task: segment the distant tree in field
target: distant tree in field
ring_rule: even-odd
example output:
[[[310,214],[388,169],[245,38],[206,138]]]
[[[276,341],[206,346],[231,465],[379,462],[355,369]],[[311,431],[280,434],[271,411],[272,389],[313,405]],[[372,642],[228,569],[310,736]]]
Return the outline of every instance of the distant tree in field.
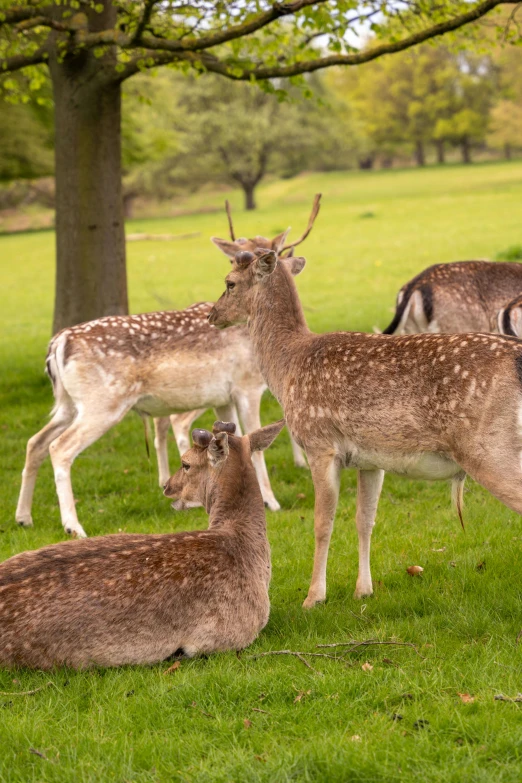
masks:
[[[504,150],[505,159],[511,159],[513,149],[522,147],[522,105],[519,105],[515,102],[504,99],[497,102],[491,111],[490,116],[489,129],[487,137],[487,142],[490,147]]]
[[[287,3],[264,0],[229,0],[225,2],[186,3],[175,0],[48,0],[0,0],[0,73],[4,73],[4,88],[16,92],[19,84],[9,75],[20,71],[26,78],[27,89],[39,86],[48,76],[52,83],[57,133],[55,151],[56,201],[56,287],[54,329],[110,313],[124,313],[128,309],[121,165],[121,83],[141,71],[163,65],[215,73],[232,80],[249,82],[291,77],[335,65],[355,65],[406,49],[434,37],[467,26],[502,4],[502,0],[416,0],[406,3],[387,0],[294,0]],[[361,23],[371,24],[376,39],[363,50],[354,49],[347,41],[347,32],[359,29]],[[393,38],[379,42],[379,34],[393,18],[398,23]],[[324,47],[320,50],[314,45],[319,35]],[[517,0],[508,0],[504,5],[515,6]]]
[[[209,182],[225,182],[239,185],[244,192],[245,209],[251,210],[256,208],[255,189],[266,174],[274,173],[284,177],[293,175],[304,169],[329,169],[347,167],[354,161],[348,112],[325,102],[328,98],[317,79],[315,83],[315,97],[307,99],[299,91],[287,86],[290,99],[283,102],[280,95],[260,90],[256,85],[232,83],[212,75],[178,79],[170,78],[173,88],[170,106],[165,110],[176,132],[175,154],[158,156],[155,164],[142,166],[133,180],[147,190],[152,186],[167,193],[173,187],[194,188]],[[157,110],[156,99],[150,103]],[[324,103],[317,101],[320,92]],[[144,76],[141,80],[152,81]]]

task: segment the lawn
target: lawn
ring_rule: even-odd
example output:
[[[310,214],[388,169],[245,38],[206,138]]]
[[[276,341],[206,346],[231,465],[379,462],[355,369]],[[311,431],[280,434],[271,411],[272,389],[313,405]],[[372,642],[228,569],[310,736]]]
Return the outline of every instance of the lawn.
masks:
[[[354,473],[345,472],[330,553],[327,603],[307,612],[301,608],[311,574],[313,550],[313,488],[308,472],[294,468],[286,432],[266,454],[272,483],[283,510],[267,515],[273,562],[271,621],[248,651],[183,662],[177,672],[165,674],[168,665],[89,672],[0,672],[0,783],[39,781],[359,781],[519,781],[522,776],[522,703],[495,700],[495,695],[516,696],[522,689],[521,647],[516,640],[522,625],[522,523],[518,517],[470,481],[466,493],[465,534],[450,506],[448,486],[387,476],[374,532],[372,566],[376,595],[362,603],[352,599],[357,572]],[[271,183],[260,190],[258,212],[241,213],[239,193],[233,197],[237,233],[272,235],[292,224],[294,237],[305,228],[314,192],[323,191],[323,206],[314,231],[302,249],[309,263],[297,282],[310,326],[316,330],[383,328],[391,318],[396,293],[401,284],[430,263],[491,256],[522,241],[522,162],[403,171],[317,174]],[[4,495],[0,523],[0,558],[64,539],[49,462],[41,469],[35,497],[34,529],[22,530],[13,521],[26,440],[45,423],[53,399],[43,368],[51,321],[53,286],[53,233],[42,232],[0,237],[1,476]],[[175,514],[157,487],[155,465],[147,460],[140,421],[132,415],[79,457],[72,472],[79,518],[89,534],[180,531],[207,524],[200,510]],[[225,213],[209,212],[159,220],[132,221],[128,231],[199,233],[198,237],[172,242],[132,242],[128,246],[131,311],[181,307],[220,295],[228,263],[208,241],[212,234],[226,236]],[[309,657],[315,672],[293,656],[252,657],[271,650],[318,651],[316,645],[351,640],[405,641],[415,646],[362,646],[339,661]],[[193,208],[219,206],[222,195],[210,194],[191,198]],[[277,403],[267,394],[263,409],[264,424],[280,416]],[[405,569],[415,563],[424,567],[423,576],[411,578]],[[172,468],[179,464],[174,445],[170,444]]]

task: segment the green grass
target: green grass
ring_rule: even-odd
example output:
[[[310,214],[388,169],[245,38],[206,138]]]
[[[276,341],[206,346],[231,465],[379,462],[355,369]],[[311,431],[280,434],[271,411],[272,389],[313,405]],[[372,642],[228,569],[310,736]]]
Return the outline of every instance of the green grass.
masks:
[[[309,473],[294,469],[286,433],[266,454],[273,486],[284,510],[267,516],[273,557],[270,623],[249,651],[184,662],[175,674],[164,675],[167,665],[81,673],[0,672],[0,781],[144,781],[519,781],[522,776],[522,705],[494,700],[497,693],[513,696],[522,690],[521,650],[515,641],[522,624],[522,525],[519,518],[474,484],[466,492],[466,530],[464,534],[450,508],[448,486],[386,477],[374,535],[372,565],[376,595],[362,604],[352,599],[357,570],[354,473],[345,473],[330,553],[327,603],[307,613],[300,608],[310,579],[313,551],[313,490]],[[491,256],[521,242],[522,163],[518,162],[437,169],[304,176],[267,185],[259,194],[260,211],[248,215],[239,211],[240,194],[234,199],[239,234],[274,234],[291,223],[295,236],[304,228],[314,192],[323,191],[323,210],[303,250],[309,262],[298,283],[310,324],[315,330],[383,328],[391,318],[396,291],[402,283],[430,263]],[[53,233],[44,232],[0,238],[1,478],[0,558],[63,539],[50,466],[45,463],[36,488],[33,530],[17,529],[13,517],[27,438],[44,424],[53,399],[42,368],[51,320],[53,281]],[[79,457],[72,472],[80,519],[90,534],[126,531],[163,532],[206,526],[201,511],[174,514],[156,486],[156,467],[147,463],[140,420],[132,415]],[[133,222],[132,231],[201,232],[201,237],[172,243],[142,242],[129,244],[130,297],[133,311],[183,306],[220,295],[228,263],[208,242],[210,234],[226,235],[226,217],[218,213]],[[252,654],[272,650],[315,650],[315,645],[349,639],[406,640],[416,647],[368,647],[350,656],[351,666],[316,658],[317,675],[292,656],[250,658]],[[276,403],[268,395],[262,412],[265,424],[279,416]],[[210,194],[191,199],[194,206],[218,206],[223,196]],[[409,578],[406,566],[423,565],[423,577]],[[474,703],[463,703],[458,693],[473,695]],[[6,695],[39,688],[34,695]],[[179,463],[172,447],[172,468]]]

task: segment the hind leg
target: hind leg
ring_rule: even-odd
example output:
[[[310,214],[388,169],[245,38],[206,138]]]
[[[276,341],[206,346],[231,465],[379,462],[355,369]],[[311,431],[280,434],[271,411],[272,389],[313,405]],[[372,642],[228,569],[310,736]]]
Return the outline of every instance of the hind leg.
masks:
[[[75,415],[73,405],[61,404],[56,410],[48,424],[32,437],[28,441],[24,468],[22,474],[22,483],[15,516],[16,521],[20,526],[28,527],[33,525],[31,511],[33,497],[37,474],[40,466],[49,453],[49,446],[71,423]]]
[[[59,501],[62,523],[66,533],[78,537],[87,537],[77,517],[70,476],[71,468],[74,459],[85,449],[97,440],[114,425],[119,422],[132,406],[132,403],[116,410],[109,410],[85,411],[78,415],[69,427],[63,431],[61,435],[50,444],[49,450],[54,472],[56,487]]]
[[[510,454],[508,450],[506,454],[502,459],[498,459],[496,455],[492,455],[489,460],[479,461],[467,456],[459,459],[459,463],[466,473],[484,487],[509,508],[522,516],[522,454],[516,453]]]
[[[184,413],[171,415],[170,420],[180,456],[191,447],[190,437],[190,429],[194,421],[204,413],[206,409],[195,409]]]

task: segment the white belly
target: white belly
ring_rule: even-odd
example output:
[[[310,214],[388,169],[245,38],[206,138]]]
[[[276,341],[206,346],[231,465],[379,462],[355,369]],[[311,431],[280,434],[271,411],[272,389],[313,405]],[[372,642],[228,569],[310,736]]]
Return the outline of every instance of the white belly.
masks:
[[[355,449],[347,455],[348,466],[364,470],[381,469],[385,471],[418,479],[433,480],[441,480],[450,479],[463,470],[459,465],[444,455],[436,452],[425,452],[398,455],[382,453],[373,453]]]

